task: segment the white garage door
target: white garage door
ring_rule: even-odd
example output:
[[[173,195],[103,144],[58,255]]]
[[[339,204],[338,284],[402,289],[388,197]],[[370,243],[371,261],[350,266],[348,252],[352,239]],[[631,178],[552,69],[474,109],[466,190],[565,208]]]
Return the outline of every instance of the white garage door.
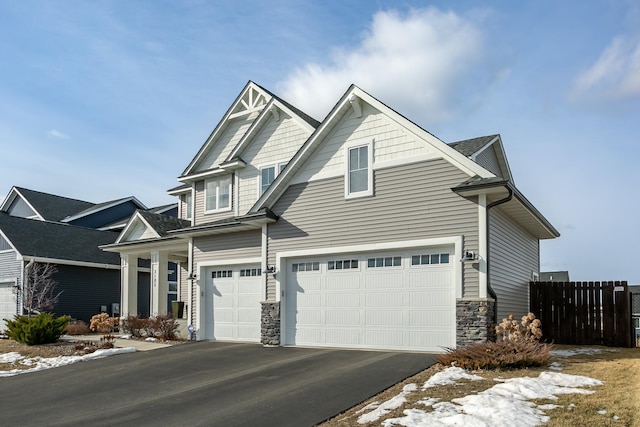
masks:
[[[205,318],[206,326],[205,339],[249,341],[260,342],[260,330],[261,303],[264,299],[264,289],[262,273],[259,265],[249,265],[245,266],[238,266],[218,267],[209,269],[207,273],[206,306],[206,314]]]
[[[14,282],[4,282],[0,284],[0,331],[6,330],[6,323],[4,319],[14,320],[13,319],[16,313],[16,295],[13,291]]]
[[[290,260],[287,264],[287,276],[284,300],[284,345],[298,345],[429,351],[442,351],[442,347],[455,347],[456,328],[453,248],[433,248],[399,252],[327,256]]]

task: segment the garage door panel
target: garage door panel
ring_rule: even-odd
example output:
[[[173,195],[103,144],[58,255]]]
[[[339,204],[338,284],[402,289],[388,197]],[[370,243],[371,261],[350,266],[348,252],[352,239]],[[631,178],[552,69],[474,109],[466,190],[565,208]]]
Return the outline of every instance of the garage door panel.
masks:
[[[304,283],[303,287],[298,280],[295,284],[294,289],[300,292],[317,291],[322,290],[322,279],[318,273],[313,273],[305,275],[301,275],[300,280]]]
[[[360,289],[360,276],[356,275],[340,273],[333,273],[327,276],[325,289],[329,291],[340,290],[356,290]]]
[[[325,313],[325,324],[335,326],[343,326],[347,327],[356,326],[356,327],[360,325],[360,314],[358,311],[346,310],[327,310]]]
[[[327,328],[325,336],[326,344],[333,345],[343,346],[347,345],[350,346],[362,344],[360,339],[361,333],[357,331],[346,329],[337,329]]]
[[[410,292],[409,303],[411,307],[419,307],[436,306],[440,305],[447,306],[452,304],[455,302],[455,298],[453,294],[450,290],[438,291],[431,290],[423,292]]]
[[[376,347],[387,348],[391,347],[400,348],[404,345],[404,334],[402,331],[392,330],[367,330],[365,333],[365,342],[368,347]]]
[[[417,268],[410,270],[410,287],[415,288],[423,288],[444,287],[449,288],[452,280],[452,275],[450,270],[442,271],[443,267],[439,266],[438,267],[424,268]]]
[[[366,294],[365,299],[365,308],[385,308],[390,306],[393,307],[403,307],[403,294],[396,292],[376,292]]]
[[[354,308],[356,309],[360,307],[360,295],[351,293],[327,293],[325,296],[325,302],[326,306],[331,307],[343,307]]]
[[[453,326],[452,323],[451,317],[447,311],[443,310],[432,310],[428,311],[413,311],[409,313],[410,323],[412,327],[417,327],[433,329],[435,327],[444,327]]]
[[[301,326],[308,325],[312,325],[314,326],[322,324],[322,311],[318,310],[303,310],[305,311],[300,311],[293,316],[297,319],[297,323]]]
[[[364,288],[366,290],[393,289],[401,289],[404,287],[403,282],[403,276],[402,271],[396,271],[390,272],[377,269],[376,271],[367,273]]]
[[[398,326],[402,326],[404,322],[404,312],[401,310],[380,310],[378,311],[367,311],[365,325],[368,326],[385,326],[389,325]]]

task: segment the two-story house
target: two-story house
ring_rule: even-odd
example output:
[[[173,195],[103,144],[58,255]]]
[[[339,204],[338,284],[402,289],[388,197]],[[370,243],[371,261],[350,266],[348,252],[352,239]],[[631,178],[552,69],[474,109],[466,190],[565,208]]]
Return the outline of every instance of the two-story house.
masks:
[[[350,86],[324,120],[319,123],[253,82],[248,83],[179,178],[181,185],[169,191],[179,198],[179,218],[189,224],[174,222],[161,227],[134,216],[115,243],[102,248],[121,254],[123,277],[122,313],[136,313],[136,267],[138,257],[151,258],[152,292],[158,292],[152,312],[163,312],[162,300],[167,288],[162,267],[167,259],[179,262],[179,295],[187,304],[187,318],[197,339],[253,341],[269,345],[297,345],[431,351],[486,339],[492,322],[510,312],[520,314],[528,311],[528,282],[539,273],[539,240],[558,237],[559,233],[516,188],[499,134],[446,144],[356,86]]]

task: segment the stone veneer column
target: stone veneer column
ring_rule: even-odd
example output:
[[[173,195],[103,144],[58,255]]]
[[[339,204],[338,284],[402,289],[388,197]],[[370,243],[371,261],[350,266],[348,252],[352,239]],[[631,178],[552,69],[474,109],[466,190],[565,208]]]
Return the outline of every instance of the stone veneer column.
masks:
[[[493,321],[493,315],[495,304],[494,299],[461,299],[456,301],[456,316],[457,320],[456,339],[458,347],[474,343],[490,341],[495,340],[495,333]]]
[[[268,302],[262,302],[261,317],[261,342],[265,347],[280,346],[280,302]]]

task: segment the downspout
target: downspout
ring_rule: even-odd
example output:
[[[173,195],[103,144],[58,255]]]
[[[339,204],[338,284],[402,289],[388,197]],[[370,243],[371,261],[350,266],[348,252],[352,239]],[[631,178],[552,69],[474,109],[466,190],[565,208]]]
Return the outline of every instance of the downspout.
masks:
[[[487,290],[488,294],[494,299],[493,323],[497,324],[498,321],[497,316],[497,312],[498,302],[497,295],[491,286],[490,263],[490,221],[489,210],[494,207],[509,202],[513,197],[513,191],[510,185],[507,185],[508,195],[504,198],[491,203],[486,206],[486,262]]]

